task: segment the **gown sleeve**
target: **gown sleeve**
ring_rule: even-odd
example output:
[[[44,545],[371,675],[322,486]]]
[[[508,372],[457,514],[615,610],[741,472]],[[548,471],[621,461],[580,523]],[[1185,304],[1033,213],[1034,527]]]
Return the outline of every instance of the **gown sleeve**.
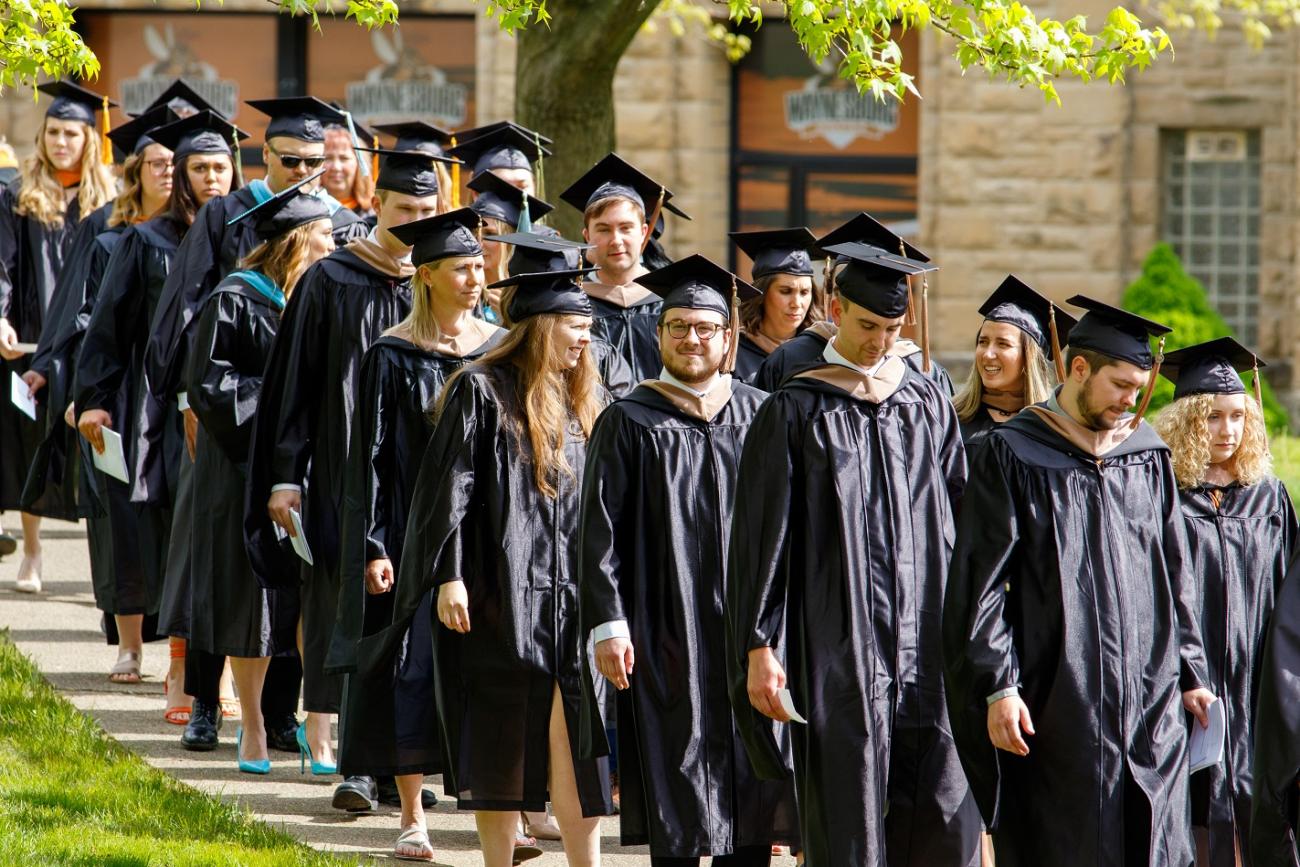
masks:
[[[17,186],[15,182],[0,190],[0,319],[9,319],[13,300],[13,281],[18,279],[19,234],[19,217],[15,210],[17,206]]]
[[[259,400],[262,381],[261,371],[251,372],[247,369],[249,320],[254,314],[248,301],[235,293],[222,291],[211,296],[202,308],[197,321],[194,345],[187,361],[184,383],[192,409],[205,429],[233,464],[242,465],[247,459],[250,443],[251,425]]]
[[[1164,467],[1162,478],[1164,537],[1163,551],[1175,609],[1180,660],[1180,690],[1185,691],[1211,684],[1202,639],[1200,614],[1202,607],[1200,585],[1189,557],[1185,523],[1171,463],[1167,453],[1160,453]]]
[[[144,315],[145,295],[142,285],[144,245],[133,231],[128,230],[117,243],[106,266],[77,362],[75,404],[79,413],[91,409],[108,409],[113,406],[128,373],[136,323]],[[120,429],[127,419],[113,419],[114,425]]]
[[[605,410],[597,420],[588,442],[581,497],[579,528],[579,635],[585,637],[598,626],[607,622],[627,619],[619,584],[622,573],[622,553],[619,549],[624,506],[628,501],[630,491],[629,476],[639,463],[632,456],[624,429],[627,423],[617,406]]]
[[[321,336],[328,332],[319,279],[312,279],[321,273],[313,268],[294,293],[286,307],[266,376],[277,379],[278,395],[267,421],[273,423],[269,465],[269,481],[271,485],[286,483],[301,485],[307,473],[314,440],[318,405],[325,395],[317,374],[328,348],[322,344]]]

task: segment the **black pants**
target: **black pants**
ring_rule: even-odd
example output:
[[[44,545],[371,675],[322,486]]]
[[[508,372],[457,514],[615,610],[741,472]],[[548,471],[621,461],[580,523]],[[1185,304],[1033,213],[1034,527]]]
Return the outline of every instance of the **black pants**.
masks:
[[[713,867],[769,867],[771,859],[771,845],[743,847],[736,850],[733,854],[713,857],[712,862]],[[651,856],[652,867],[699,867],[700,857],[677,858],[673,857]]]
[[[296,715],[302,676],[301,664],[295,652],[272,657],[268,668],[261,700],[263,715],[269,720],[278,720]],[[185,692],[196,699],[209,704],[216,704],[220,697],[220,681],[227,657],[187,647],[185,674]]]

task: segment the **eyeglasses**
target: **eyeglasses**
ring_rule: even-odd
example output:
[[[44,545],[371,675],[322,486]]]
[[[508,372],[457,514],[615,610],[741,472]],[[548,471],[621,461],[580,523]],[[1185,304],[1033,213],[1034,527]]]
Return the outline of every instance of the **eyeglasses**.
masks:
[[[724,330],[725,326],[709,322],[693,323],[687,323],[680,320],[675,320],[666,324],[667,331],[672,338],[679,340],[685,338],[693,329],[698,339],[706,342],[713,338],[719,331]]]
[[[159,158],[145,161],[145,165],[155,174],[161,175],[165,173],[169,170],[173,169],[174,165],[171,159],[165,158]]]
[[[286,169],[292,170],[296,169],[301,165],[305,164],[308,169],[313,170],[321,168],[325,163],[326,159],[324,156],[306,157],[296,155],[282,154],[268,145],[270,152],[275,155]]]

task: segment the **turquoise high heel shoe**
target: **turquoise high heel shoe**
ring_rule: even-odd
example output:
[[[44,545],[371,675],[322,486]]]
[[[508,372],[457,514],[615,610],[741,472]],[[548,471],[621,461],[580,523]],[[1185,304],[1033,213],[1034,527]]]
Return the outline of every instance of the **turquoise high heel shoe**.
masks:
[[[306,764],[310,761],[311,771],[314,776],[333,775],[337,773],[337,764],[318,762],[313,758],[311,749],[306,740],[305,722],[299,725],[296,734],[300,755],[300,773],[306,773]]]
[[[269,759],[255,760],[246,760],[242,758],[242,727],[237,730],[237,750],[238,770],[241,772],[260,775],[264,775],[269,774],[271,767]]]

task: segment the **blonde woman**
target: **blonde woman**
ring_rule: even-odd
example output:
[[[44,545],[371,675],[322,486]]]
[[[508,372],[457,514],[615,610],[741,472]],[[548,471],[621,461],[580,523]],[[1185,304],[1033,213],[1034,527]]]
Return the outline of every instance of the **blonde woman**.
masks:
[[[753,260],[752,271],[753,284],[763,295],[744,301],[740,307],[741,332],[733,376],[743,382],[752,383],[762,363],[772,351],[823,318],[824,314],[821,292],[815,284],[814,271],[808,250],[816,239],[806,227],[731,233],[730,238]]]
[[[1219,697],[1226,720],[1227,739],[1223,761],[1191,776],[1192,818],[1199,867],[1235,867],[1239,853],[1248,851],[1252,795],[1252,752],[1255,738],[1254,705],[1259,685],[1264,638],[1296,539],[1297,522],[1286,487],[1274,476],[1264,421],[1257,395],[1249,395],[1237,373],[1255,371],[1263,362],[1232,338],[1223,338],[1169,353],[1159,371],[1175,384],[1174,400],[1159,415],[1153,425],[1169,446],[1186,530],[1189,560],[1200,583],[1201,625],[1210,681],[1206,686]]]
[[[978,444],[991,429],[1013,417],[1023,408],[1049,400],[1059,378],[1052,370],[1052,362],[1062,358],[1061,350],[1076,319],[1011,274],[978,310],[984,317],[977,336],[973,364],[965,383],[953,397],[964,443],[968,451]]]
[[[437,588],[433,647],[446,766],[443,781],[462,809],[474,810],[485,867],[504,867],[514,861],[516,824],[520,810],[542,812],[551,799],[569,864],[584,867],[599,864],[598,816],[612,812],[605,761],[577,759],[582,674],[575,577],[578,499],[587,437],[607,398],[590,354],[591,304],[576,282],[585,271],[572,270],[510,277],[503,302],[512,330],[498,346],[451,379],[444,391],[436,426],[417,481],[395,602],[394,629],[409,621],[430,589]],[[467,229],[461,241],[470,249],[478,243]]]
[[[55,82],[37,87],[52,98],[36,138],[36,153],[23,162],[18,178],[0,193],[0,360],[0,374],[6,382],[29,369],[21,344],[35,344],[40,338],[67,249],[81,220],[112,200],[118,191],[107,146],[96,126],[96,114],[114,104],[104,97],[68,82]],[[42,426],[23,416],[9,400],[0,403],[0,511],[19,509],[25,478],[43,433]],[[17,590],[39,592],[42,572],[39,516],[22,514],[24,556],[17,575]],[[0,532],[0,555],[14,552],[16,539]]]

